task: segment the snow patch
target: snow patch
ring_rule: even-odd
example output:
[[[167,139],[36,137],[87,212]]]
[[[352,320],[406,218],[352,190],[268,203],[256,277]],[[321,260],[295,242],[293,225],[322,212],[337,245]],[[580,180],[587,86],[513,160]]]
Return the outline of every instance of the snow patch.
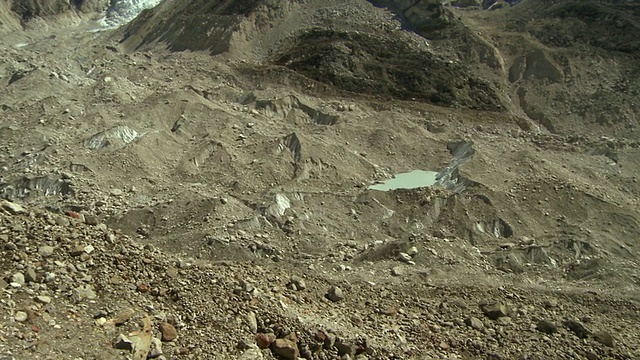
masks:
[[[103,26],[107,28],[116,28],[129,22],[144,10],[153,8],[159,4],[162,0],[111,0],[111,4],[107,10],[104,17],[98,22]]]

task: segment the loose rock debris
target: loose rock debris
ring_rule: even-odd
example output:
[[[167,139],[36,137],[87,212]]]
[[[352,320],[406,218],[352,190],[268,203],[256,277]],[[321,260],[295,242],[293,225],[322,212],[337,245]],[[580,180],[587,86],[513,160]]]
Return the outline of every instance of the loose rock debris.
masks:
[[[402,359],[453,358],[639,359],[638,337],[638,187],[637,61],[633,61],[637,20],[633,5],[525,1],[485,11],[483,2],[392,1],[218,2],[195,0],[169,3],[146,12],[126,27],[96,32],[93,12],[105,7],[102,1],[83,1],[64,6],[11,8],[0,2],[0,358],[31,359],[238,359]],[[387,192],[368,190],[369,185],[412,170],[438,171],[439,186]]]

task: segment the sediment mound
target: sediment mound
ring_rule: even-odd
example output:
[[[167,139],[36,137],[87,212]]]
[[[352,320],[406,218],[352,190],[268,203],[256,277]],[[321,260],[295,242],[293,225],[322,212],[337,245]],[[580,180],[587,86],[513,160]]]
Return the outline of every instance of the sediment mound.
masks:
[[[239,4],[220,1],[194,1],[166,3],[144,13],[124,29],[122,41],[125,47],[130,50],[147,48],[156,44],[164,44],[170,51],[208,51],[213,55],[223,54],[233,59],[255,61],[264,66],[275,64],[286,67],[308,77],[352,94],[367,94],[406,100],[421,100],[448,106],[464,106],[477,109],[498,111],[504,109],[501,100],[491,82],[472,75],[466,65],[432,52],[423,38],[398,30],[391,30],[391,26],[379,28],[370,26],[364,19],[370,19],[379,10],[372,7],[350,26],[354,30],[336,30],[332,23],[322,24],[316,21],[329,7],[314,3],[304,6],[295,1],[287,1],[276,4],[268,1],[252,1]]]

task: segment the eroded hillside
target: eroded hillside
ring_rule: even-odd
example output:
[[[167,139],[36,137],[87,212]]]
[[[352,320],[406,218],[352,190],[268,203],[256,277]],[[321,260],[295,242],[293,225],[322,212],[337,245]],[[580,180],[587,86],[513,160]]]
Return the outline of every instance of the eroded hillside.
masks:
[[[106,5],[99,2],[46,3],[0,1],[3,35],[0,41],[0,190],[4,199],[0,215],[3,303],[0,355],[9,358],[101,358],[105,357],[223,359],[425,359],[436,358],[491,359],[632,359],[638,357],[638,221],[638,51],[633,33],[639,12],[633,2],[523,1],[223,1],[164,1],[117,30],[103,27]],[[418,188],[380,191],[368,187],[413,170],[432,171],[434,181]]]

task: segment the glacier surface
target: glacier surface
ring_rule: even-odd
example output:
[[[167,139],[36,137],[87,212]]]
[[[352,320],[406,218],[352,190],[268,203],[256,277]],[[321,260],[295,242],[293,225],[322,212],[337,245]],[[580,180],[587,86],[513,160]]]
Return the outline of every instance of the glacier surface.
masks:
[[[152,8],[159,4],[162,0],[112,0],[110,5],[106,12],[104,17],[99,21],[101,25],[107,28],[113,28],[118,27],[127,23],[134,19],[143,10]]]

